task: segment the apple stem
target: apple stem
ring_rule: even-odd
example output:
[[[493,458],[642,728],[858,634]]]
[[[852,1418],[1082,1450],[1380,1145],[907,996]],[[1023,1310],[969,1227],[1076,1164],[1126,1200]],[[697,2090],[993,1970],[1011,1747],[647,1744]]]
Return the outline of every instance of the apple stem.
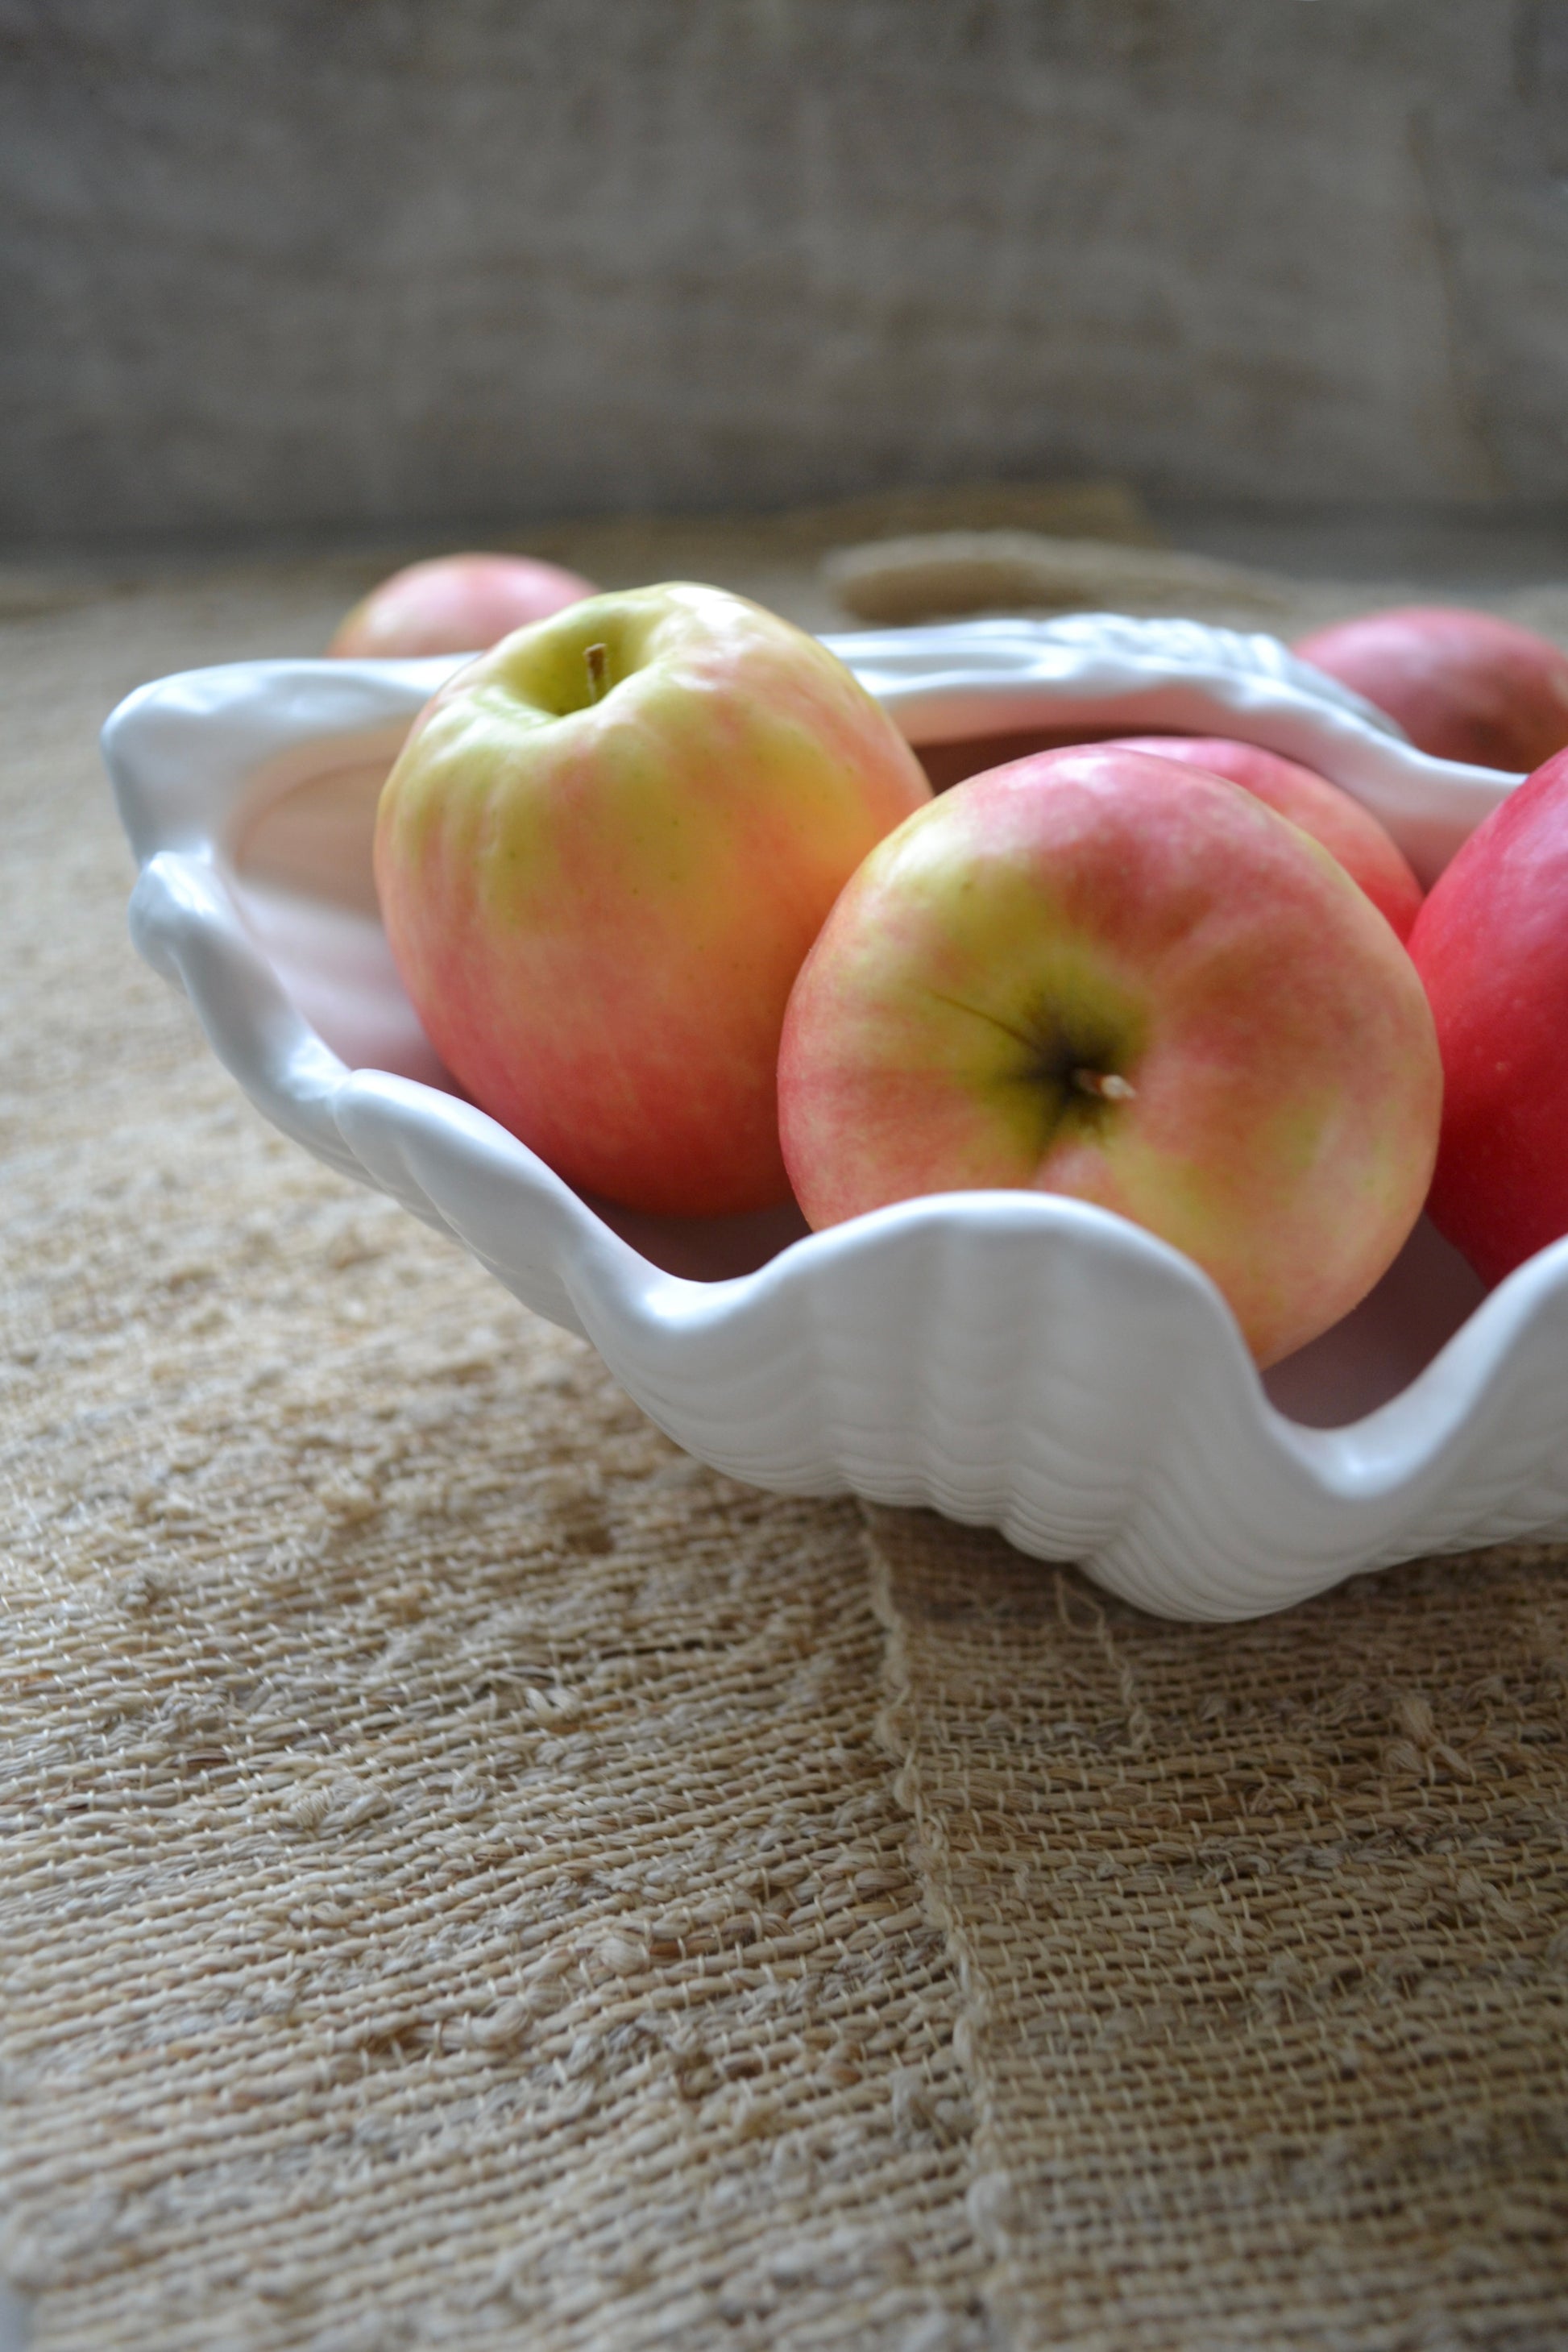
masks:
[[[605,644],[599,641],[585,647],[585,656],[588,677],[590,705],[602,698],[608,687],[608,649]]]
[[[1103,1073],[1081,1067],[1072,1071],[1071,1082],[1079,1091],[1103,1100],[1111,1101],[1124,1101],[1135,1099],[1137,1091],[1128,1080],[1113,1073]]]

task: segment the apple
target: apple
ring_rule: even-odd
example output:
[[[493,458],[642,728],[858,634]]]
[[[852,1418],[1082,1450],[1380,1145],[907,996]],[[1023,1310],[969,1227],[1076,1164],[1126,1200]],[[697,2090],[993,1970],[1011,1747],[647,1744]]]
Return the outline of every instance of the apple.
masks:
[[[918,1194],[1000,1186],[1064,1193],[1121,1214],[1187,1253],[1219,1286],[1260,1364],[1290,1353],[1345,1315],[1386,1270],[1419,1215],[1436,1153],[1442,1080],[1433,1024],[1414,965],[1390,929],[1329,854],[1253,797],[1197,771],[1174,793],[1166,760],[1099,746],[1029,758],[969,780],[911,816],[872,852],[837,901],[791,994],[781,1053],[779,1102],[785,1160],[805,1216],[818,1228]]]
[[[513,631],[595,593],[594,584],[572,572],[539,560],[504,554],[466,553],[414,563],[385,579],[344,617],[326,650],[331,657],[405,657],[485,650]]]
[[[1568,751],[1548,761],[1479,825],[1433,887],[1412,933],[1409,950],[1431,1002],[1445,1072],[1445,1105],[1430,1212],[1433,1222],[1488,1284],[1498,1282],[1526,1258],[1568,1232]]]
[[[598,596],[510,636],[456,676],[426,709],[382,790],[374,842],[375,878],[392,952],[433,1045],[465,1090],[573,1183],[632,1208],[697,1216],[759,1209],[788,1199],[776,1122],[775,1065],[784,1008],[798,969],[840,888],[873,845],[931,795],[921,768],[883,709],[824,645],[752,603],[710,587],[678,583]]]
[[[1545,639],[1499,616],[1458,607],[1415,606],[1384,610],[1321,630],[1296,642],[1297,655],[1354,690],[1397,721],[1415,747],[1436,757],[1516,772],[1531,771],[1568,743],[1568,655]]]
[[[1345,868],[1402,940],[1406,938],[1422,901],[1422,889],[1403,854],[1378,821],[1352,796],[1295,761],[1258,746],[1230,739],[1149,736],[1111,739],[1121,748],[1138,750],[1216,774],[1247,791],[1314,838]]]

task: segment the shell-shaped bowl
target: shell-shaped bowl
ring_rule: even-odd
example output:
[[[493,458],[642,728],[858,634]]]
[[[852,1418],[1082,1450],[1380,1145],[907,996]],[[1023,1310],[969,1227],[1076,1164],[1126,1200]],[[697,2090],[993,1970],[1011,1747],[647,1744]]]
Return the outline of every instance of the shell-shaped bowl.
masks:
[[[426,1040],[392,964],[377,912],[369,855],[378,787],[415,714],[455,662],[270,661],[186,673],[142,688],[108,721],[104,751],[139,866],[131,927],[142,955],[188,992],[215,1051],[264,1115],[318,1156],[457,1236],[518,1298],[592,1341],[631,1395],[681,1445],[727,1474],[780,1492],[858,1495],[996,1527],[1026,1553],[1075,1559],[1115,1592],[1173,1618],[1237,1619],[1285,1607],[1368,1567],[1507,1538],[1568,1535],[1568,1242],[1534,1257],[1490,1296],[1425,1223],[1371,1298],[1324,1338],[1260,1378],[1219,1293],[1188,1259],[1117,1217],[1067,1200],[1005,1191],[922,1198],[810,1236],[794,1213],[704,1222],[640,1218],[584,1199],[455,1088]],[[1378,814],[1427,880],[1516,780],[1424,757],[1369,707],[1264,638],[1181,623],[1080,614],[847,635],[830,640],[918,745],[1017,733],[1173,730],[1239,736],[1304,760]]]

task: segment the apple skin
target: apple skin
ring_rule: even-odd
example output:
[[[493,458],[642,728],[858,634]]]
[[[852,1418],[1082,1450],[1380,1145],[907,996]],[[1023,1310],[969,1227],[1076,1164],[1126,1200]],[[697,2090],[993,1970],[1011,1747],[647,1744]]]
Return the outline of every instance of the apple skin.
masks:
[[[1247,791],[1320,843],[1351,876],[1402,940],[1406,939],[1422,902],[1422,889],[1403,854],[1379,822],[1350,794],[1297,761],[1258,746],[1230,739],[1149,736],[1111,739],[1116,747],[1140,751],[1216,774]]]
[[[1546,639],[1496,615],[1459,607],[1414,606],[1388,609],[1324,629],[1296,641],[1294,653],[1359,693],[1394,719],[1417,749],[1437,757],[1517,772],[1531,772],[1568,743],[1568,656]]]
[[[535,559],[501,554],[468,553],[428,560],[405,567],[381,583],[343,618],[326,650],[330,658],[397,658],[483,651],[511,633],[595,593],[594,584],[572,572]]]
[[[777,1134],[775,1063],[784,1009],[797,971],[838,892],[868,850],[931,794],[921,768],[881,707],[821,643],[748,601],[706,586],[679,583],[599,596],[510,637],[456,676],[426,708],[383,788],[374,865],[391,949],[432,1044],[467,1092],[574,1185],[630,1207],[671,1214],[711,1215],[768,1207],[789,1197]],[[604,681],[595,700],[589,647],[604,648]]]
[[[1393,1261],[1421,1210],[1436,1152],[1442,1079],[1431,1014],[1407,953],[1336,862],[1296,828],[1229,783],[1194,771],[1176,793],[1163,759],[1100,746],[1030,758],[965,782],[907,821],[871,854],[842,895],[795,983],[780,1054],[780,1110],[785,1158],[805,1218],[818,1227],[918,1194],[1004,1186],[1064,1193],[1120,1213],[1188,1254],[1217,1283],[1260,1364],[1290,1353],[1348,1313]]]
[[[1445,1101],[1437,1164],[1429,1207],[1433,1222],[1489,1285],[1568,1232],[1568,754],[1567,751],[1545,763],[1480,824],[1432,887],[1411,937],[1410,951],[1432,1004],[1445,1071]]]

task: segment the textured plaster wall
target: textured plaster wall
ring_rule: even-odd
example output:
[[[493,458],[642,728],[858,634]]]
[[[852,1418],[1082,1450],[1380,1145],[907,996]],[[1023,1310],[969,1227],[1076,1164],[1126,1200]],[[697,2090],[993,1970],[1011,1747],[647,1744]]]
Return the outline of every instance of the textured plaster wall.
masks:
[[[1188,497],[1568,503],[1568,0],[0,0],[0,530],[12,538],[500,520],[625,508],[765,504],[910,480],[1107,468]]]

